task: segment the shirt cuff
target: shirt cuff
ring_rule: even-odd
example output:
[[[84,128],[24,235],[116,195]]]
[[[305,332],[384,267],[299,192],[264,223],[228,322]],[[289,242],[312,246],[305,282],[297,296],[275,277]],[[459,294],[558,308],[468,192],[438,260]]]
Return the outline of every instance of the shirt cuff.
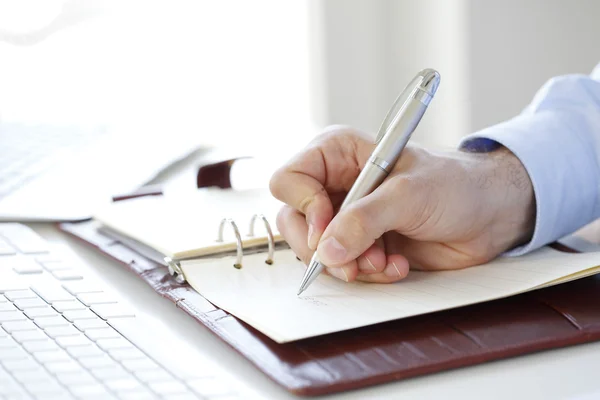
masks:
[[[463,150],[485,152],[491,151],[501,145],[509,149],[523,164],[532,182],[536,204],[536,219],[534,233],[530,242],[524,245],[510,250],[505,255],[522,255],[571,233],[592,220],[595,214],[597,189],[599,180],[594,152],[590,143],[586,143],[585,137],[577,136],[579,122],[570,115],[562,115],[558,112],[540,112],[533,114],[525,114],[465,137],[458,146]]]

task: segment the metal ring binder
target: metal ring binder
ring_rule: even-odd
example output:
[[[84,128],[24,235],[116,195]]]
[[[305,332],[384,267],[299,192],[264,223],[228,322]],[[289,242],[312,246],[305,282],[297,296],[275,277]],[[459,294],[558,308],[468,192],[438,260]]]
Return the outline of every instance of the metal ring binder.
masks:
[[[181,284],[185,283],[186,280],[183,271],[180,266],[179,263],[169,257],[165,257],[164,260],[167,264],[170,275],[173,276],[176,282]]]
[[[226,218],[220,221],[219,232],[217,242],[223,242],[223,232],[225,224],[228,223],[232,226],[236,237],[236,261],[234,267],[238,269],[242,268],[242,263],[243,249],[241,236],[239,230],[237,226],[233,220],[228,218]]]
[[[274,245],[275,247],[274,239],[272,231],[270,224],[267,219],[263,214],[254,214],[251,219],[249,229],[248,236],[254,236],[254,227],[256,219],[261,218],[265,226],[267,232],[268,242],[268,253],[267,258],[264,262],[272,266],[274,257]]]

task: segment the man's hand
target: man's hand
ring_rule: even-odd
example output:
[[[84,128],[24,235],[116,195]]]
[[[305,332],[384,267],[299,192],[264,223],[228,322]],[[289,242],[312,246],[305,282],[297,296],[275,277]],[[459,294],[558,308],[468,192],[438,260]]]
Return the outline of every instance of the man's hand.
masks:
[[[351,129],[338,127],[331,129],[313,141],[310,145],[273,175],[269,187],[275,197],[286,203],[278,215],[277,224],[279,230],[291,247],[304,262],[308,263],[315,249],[330,274],[346,281],[358,280],[382,283],[398,281],[408,274],[409,268],[429,270],[458,269],[486,262],[503,252],[530,239],[534,229],[535,203],[532,186],[527,173],[517,158],[505,148],[483,154],[460,152],[435,153],[414,147],[406,147],[394,169],[382,184],[369,195],[337,213],[339,207],[374,148],[371,138]]]

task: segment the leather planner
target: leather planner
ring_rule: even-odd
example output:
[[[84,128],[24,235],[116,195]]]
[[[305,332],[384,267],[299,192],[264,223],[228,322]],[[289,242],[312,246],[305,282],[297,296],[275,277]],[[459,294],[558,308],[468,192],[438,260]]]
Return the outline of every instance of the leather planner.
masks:
[[[208,329],[274,381],[292,393],[304,396],[313,396],[344,391],[451,369],[479,364],[484,362],[593,341],[600,339],[600,274],[507,298],[460,308],[398,320],[282,344],[278,344],[240,320],[213,305],[185,283],[177,283],[165,266],[141,255],[126,245],[99,232],[99,222],[89,221],[59,224],[60,229],[93,246],[99,251],[122,264],[154,289],[157,293],[173,302],[179,308]],[[201,177],[207,182],[230,185],[228,178],[231,161],[200,170],[198,186],[204,186]],[[565,251],[573,251],[557,243],[556,248]]]

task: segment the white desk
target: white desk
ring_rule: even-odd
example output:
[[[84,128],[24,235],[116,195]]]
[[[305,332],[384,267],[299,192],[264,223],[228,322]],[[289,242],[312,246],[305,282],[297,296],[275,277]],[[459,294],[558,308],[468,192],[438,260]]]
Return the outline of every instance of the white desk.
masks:
[[[504,360],[418,378],[373,387],[323,398],[332,399],[401,399],[505,399],[510,398],[543,399],[600,399],[600,342]],[[93,274],[98,275],[142,314],[153,315],[190,346],[220,363],[249,385],[265,394],[266,398],[281,399],[297,399],[273,383],[243,358],[169,301],[159,296],[142,281],[118,264],[62,233],[51,224],[29,224],[42,236],[54,243],[67,246],[83,259],[88,260]]]

